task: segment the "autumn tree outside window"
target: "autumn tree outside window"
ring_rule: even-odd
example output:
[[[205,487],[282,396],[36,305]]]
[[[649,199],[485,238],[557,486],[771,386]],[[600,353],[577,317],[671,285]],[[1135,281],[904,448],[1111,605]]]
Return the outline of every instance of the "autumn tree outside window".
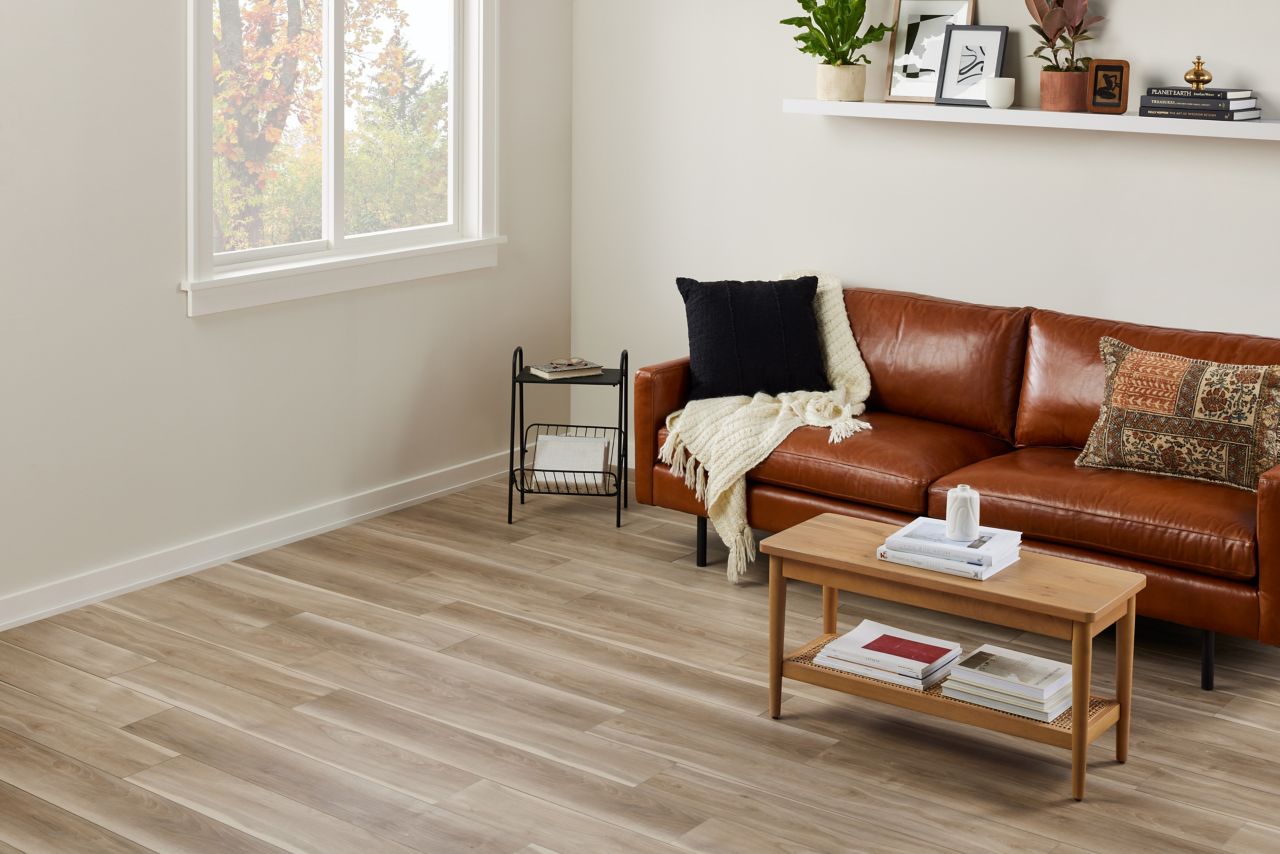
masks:
[[[191,103],[190,260],[186,288],[192,314],[201,313],[197,301],[215,311],[345,289],[483,266],[496,262],[494,167],[495,33],[491,0],[191,0]],[[474,258],[440,259],[450,248],[473,252]],[[250,296],[247,286],[270,281]],[[352,273],[354,266],[386,268]]]

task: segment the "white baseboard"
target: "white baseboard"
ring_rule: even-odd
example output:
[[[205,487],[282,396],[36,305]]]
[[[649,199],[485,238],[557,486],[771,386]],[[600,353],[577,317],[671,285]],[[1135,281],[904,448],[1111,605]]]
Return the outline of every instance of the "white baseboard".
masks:
[[[72,577],[0,597],[0,631],[100,601],[107,598],[293,542],[452,492],[506,471],[508,451],[503,451],[475,460],[380,487],[202,539],[90,571]]]

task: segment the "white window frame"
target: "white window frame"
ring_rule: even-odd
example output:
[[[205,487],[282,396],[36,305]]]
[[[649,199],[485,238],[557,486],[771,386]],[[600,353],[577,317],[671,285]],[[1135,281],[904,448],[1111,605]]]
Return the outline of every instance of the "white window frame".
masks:
[[[406,228],[372,234],[344,234],[342,158],[335,156],[342,144],[343,114],[342,75],[334,73],[343,55],[343,0],[325,0],[326,51],[324,60],[325,192],[321,240],[214,254],[212,198],[213,27],[208,0],[188,0],[188,262],[183,287],[190,317],[496,266],[498,245],[507,241],[499,235],[497,216],[497,0],[454,0],[455,51],[450,108],[450,222],[443,224]]]

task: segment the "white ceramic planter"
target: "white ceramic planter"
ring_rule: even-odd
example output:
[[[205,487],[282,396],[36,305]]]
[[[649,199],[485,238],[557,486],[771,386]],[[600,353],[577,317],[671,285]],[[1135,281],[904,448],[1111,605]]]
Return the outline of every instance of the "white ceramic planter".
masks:
[[[863,101],[866,82],[866,66],[862,64],[838,66],[819,64],[817,68],[817,99],[827,101]]]

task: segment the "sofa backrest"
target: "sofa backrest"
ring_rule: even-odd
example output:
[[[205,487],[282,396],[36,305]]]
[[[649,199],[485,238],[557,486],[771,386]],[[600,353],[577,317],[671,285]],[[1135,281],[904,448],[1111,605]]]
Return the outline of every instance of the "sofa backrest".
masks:
[[[1241,364],[1280,364],[1280,340],[1247,335],[1214,333],[1162,328],[1092,318],[1036,309],[1031,313],[1025,367],[1017,420],[1016,445],[1082,448],[1099,414],[1106,382],[1099,350],[1100,338],[1110,336],[1140,349],[1163,352],[1195,359]]]
[[[1012,442],[1022,379],[1029,309],[990,307],[900,292],[857,288],[845,289],[845,302],[854,334],[873,381],[869,407],[974,429]]]

